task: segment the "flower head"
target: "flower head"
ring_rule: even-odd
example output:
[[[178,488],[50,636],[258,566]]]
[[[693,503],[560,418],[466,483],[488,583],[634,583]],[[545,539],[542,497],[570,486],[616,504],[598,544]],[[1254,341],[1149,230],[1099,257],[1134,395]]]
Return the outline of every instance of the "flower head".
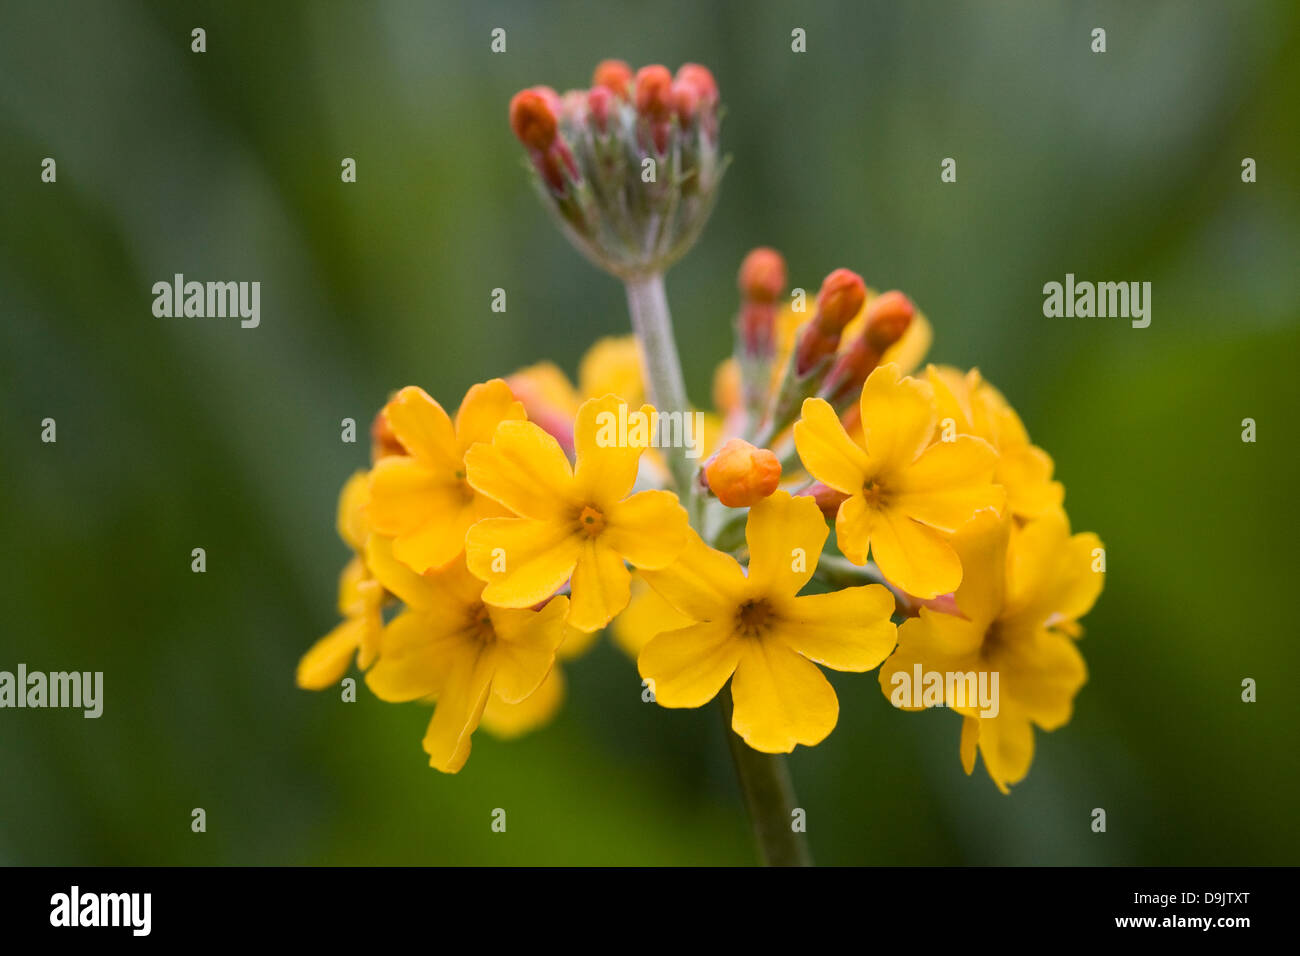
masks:
[[[858,565],[867,563],[869,551],[886,578],[909,594],[928,599],[954,590],[961,580],[962,564],[946,537],[966,524],[982,508],[1002,509],[1006,493],[992,481],[997,456],[987,441],[969,436],[932,443],[937,420],[929,384],[900,375],[897,367],[891,364],[877,368],[865,382],[859,404],[865,444],[852,440],[830,404],[818,398],[806,400],[793,433],[799,455],[810,474],[833,489],[849,496],[839,507],[836,518],[837,543],[845,556]]]
[[[674,493],[660,490],[633,492],[641,455],[649,443],[649,434],[633,434],[642,424],[654,421],[654,409],[647,405],[634,411],[613,394],[582,404],[575,427],[576,467],[572,467],[555,439],[531,422],[504,421],[489,443],[476,446],[467,455],[468,480],[476,491],[497,501],[517,516],[482,519],[470,531],[466,541],[469,569],[487,584],[483,600],[501,607],[532,607],[570,581],[569,624],[583,631],[593,631],[606,625],[628,603],[630,575],[625,560],[640,568],[660,568],[674,560],[687,542],[687,516]]]
[[[466,530],[479,518],[506,513],[491,500],[475,492],[467,480],[465,455],[474,443],[488,441],[500,421],[524,419],[524,410],[503,380],[495,379],[469,389],[453,421],[440,404],[418,387],[406,386],[385,406],[384,413],[394,434],[409,455],[385,457],[374,466],[370,482],[369,517],[376,532],[394,538],[393,554],[416,572],[444,566],[463,553]]]
[[[811,578],[828,531],[819,509],[810,498],[793,498],[784,490],[752,506],[746,530],[749,553],[748,572],[730,555],[711,549],[695,535],[679,560],[661,570],[640,572],[649,585],[692,624],[658,634],[643,647],[637,664],[642,677],[652,682],[657,703],[667,707],[699,707],[713,699],[731,678],[734,730],[754,749],[770,753],[789,752],[798,744],[813,746],[825,738],[838,722],[838,699],[816,663],[841,671],[866,671],[878,665],[895,646],[896,630],[890,619],[895,600],[885,587],[872,584],[816,595],[798,595]]]
[[[367,686],[382,700],[398,702],[437,697],[436,707],[423,742],[433,767],[449,774],[459,771],[469,756],[473,731],[477,728],[491,694],[507,704],[517,704],[529,698],[542,685],[554,665],[556,651],[565,638],[564,618],[568,600],[562,596],[553,598],[538,610],[496,608],[484,603],[482,582],[469,574],[462,558],[437,571],[417,575],[395,557],[387,539],[372,535],[366,556],[378,579],[404,602],[407,608],[384,628],[379,658],[366,675]]]
[[[879,680],[883,692],[898,706],[910,710],[941,703],[963,715],[960,752],[965,772],[972,773],[977,748],[993,781],[1004,794],[1027,774],[1034,751],[1033,725],[1051,732],[1070,720],[1075,695],[1086,680],[1086,667],[1073,639],[1079,632],[1077,621],[1094,605],[1103,585],[1103,573],[1095,569],[1099,539],[1091,533],[1071,534],[1063,513],[1054,513],[1016,530],[1014,523],[984,511],[952,539],[966,573],[954,596],[960,616],[925,608],[900,627],[898,647],[880,669]],[[997,688],[995,706],[985,708],[972,699],[961,684],[945,681],[932,702],[920,698],[914,674],[988,675],[987,685]]]

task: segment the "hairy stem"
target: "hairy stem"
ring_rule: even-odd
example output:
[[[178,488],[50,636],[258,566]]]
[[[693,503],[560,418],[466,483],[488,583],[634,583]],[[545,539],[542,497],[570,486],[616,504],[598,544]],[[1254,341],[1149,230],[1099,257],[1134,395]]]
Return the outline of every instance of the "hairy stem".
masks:
[[[684,436],[687,416],[691,412],[673,332],[662,274],[657,273],[649,276],[626,280],[626,290],[633,329],[639,342],[649,401],[660,412],[681,412]],[[663,449],[683,504],[691,516],[692,523],[698,530],[700,496],[696,484],[699,462],[686,456],[687,447]]]
[[[784,755],[761,753],[750,748],[731,728],[733,707],[730,687],[719,693],[724,724],[734,763],[763,863],[769,866],[812,866],[812,860],[805,833],[794,830],[793,812],[796,808],[796,799]]]

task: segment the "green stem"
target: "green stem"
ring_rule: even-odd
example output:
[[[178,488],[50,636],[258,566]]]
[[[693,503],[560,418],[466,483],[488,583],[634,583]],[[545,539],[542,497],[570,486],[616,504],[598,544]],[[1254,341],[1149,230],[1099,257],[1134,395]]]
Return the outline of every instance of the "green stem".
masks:
[[[691,413],[673,332],[662,274],[656,274],[627,280],[625,284],[633,329],[639,341],[649,402],[660,412],[680,412],[683,416],[683,430],[685,426],[685,416]],[[692,524],[698,528],[700,496],[696,483],[700,462],[686,456],[687,448],[663,449],[683,504],[691,516]]]
[[[793,812],[797,807],[791,779],[784,755],[761,753],[750,748],[731,728],[733,704],[729,686],[719,694],[724,724],[737,774],[763,863],[769,866],[812,866],[812,860],[805,833],[795,830]]]

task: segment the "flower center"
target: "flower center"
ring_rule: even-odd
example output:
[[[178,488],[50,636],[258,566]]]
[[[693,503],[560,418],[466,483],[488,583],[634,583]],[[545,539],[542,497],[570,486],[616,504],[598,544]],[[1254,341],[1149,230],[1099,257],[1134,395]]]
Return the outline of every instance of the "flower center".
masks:
[[[468,484],[466,471],[463,469],[457,469],[454,473],[454,478],[463,500],[466,504],[472,503],[475,493],[472,487]]]
[[[485,644],[493,642],[496,637],[495,633],[487,606],[480,602],[467,607],[467,615],[469,619],[469,629],[478,640]]]
[[[882,482],[875,478],[865,480],[861,492],[868,506],[874,509],[884,508],[888,502],[887,492]]]
[[[604,514],[591,506],[584,506],[578,517],[578,525],[581,532],[591,538],[599,536],[604,529],[606,524]]]
[[[776,615],[766,600],[758,599],[745,602],[739,607],[736,616],[735,626],[738,634],[743,637],[756,638],[763,636],[770,628]]]

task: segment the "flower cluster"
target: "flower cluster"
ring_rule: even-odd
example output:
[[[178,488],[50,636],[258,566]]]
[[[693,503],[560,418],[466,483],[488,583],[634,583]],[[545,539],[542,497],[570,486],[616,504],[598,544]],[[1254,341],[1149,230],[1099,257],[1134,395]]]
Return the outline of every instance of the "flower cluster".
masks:
[[[541,725],[557,711],[565,692],[559,662],[577,656],[607,627],[662,707],[695,708],[730,693],[733,731],[753,750],[780,754],[822,742],[837,724],[839,700],[821,669],[878,673],[880,689],[900,709],[946,706],[962,716],[959,755],[968,774],[979,752],[994,783],[1004,792],[1028,773],[1036,727],[1049,732],[1067,722],[1087,672],[1075,641],[1103,583],[1104,553],[1095,534],[1071,534],[1051,458],[1031,441],[1017,413],[977,371],[923,364],[932,325],[901,291],[877,292],[847,268],[829,272],[812,302],[788,287],[784,258],[760,247],[741,263],[734,353],[715,371],[712,410],[652,408],[644,398],[666,393],[646,338],[602,339],[583,358],[576,384],[549,362],[472,386],[453,415],[422,389],[410,385],[393,395],[374,419],[371,469],[349,478],[340,497],[339,532],[353,553],[340,581],[340,624],[302,657],[298,684],[317,689],[338,682],[354,660],[382,700],[433,702],[435,709],[423,744],[433,767],[455,773],[465,764],[476,727],[510,737]],[[522,92],[511,104],[510,119],[552,207],[560,212],[577,246],[616,275],[638,281],[679,254],[708,211],[695,206],[716,183],[717,87],[702,67],[631,69],[607,60],[590,90],[558,97],[542,87]],[[686,469],[654,424],[668,412],[700,416],[704,455]],[[640,190],[636,159],[671,156],[674,175],[662,193]],[[653,243],[634,233],[653,209],[672,210]],[[967,691],[987,674],[999,697],[994,706]],[[610,429],[629,420],[651,423],[649,429]]]

